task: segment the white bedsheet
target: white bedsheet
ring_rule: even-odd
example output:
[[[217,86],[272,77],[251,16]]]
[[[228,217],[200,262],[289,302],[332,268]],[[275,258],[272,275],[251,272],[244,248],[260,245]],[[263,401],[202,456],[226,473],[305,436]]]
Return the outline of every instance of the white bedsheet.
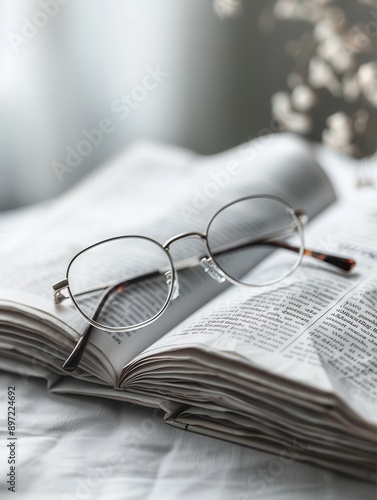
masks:
[[[1,475],[0,498],[18,498],[35,500],[130,499],[157,500],[189,499],[224,500],[274,499],[285,500],[358,500],[376,499],[376,486],[316,467],[293,461],[289,463],[286,455],[284,463],[276,456],[176,429],[161,422],[160,415],[150,410],[119,402],[94,398],[50,394],[46,390],[46,383],[43,379],[27,378],[1,372],[1,415],[5,416],[7,387],[16,385],[17,399],[17,445],[16,494],[8,492],[5,483],[7,463],[6,439],[7,427],[3,417],[1,423],[0,466]]]

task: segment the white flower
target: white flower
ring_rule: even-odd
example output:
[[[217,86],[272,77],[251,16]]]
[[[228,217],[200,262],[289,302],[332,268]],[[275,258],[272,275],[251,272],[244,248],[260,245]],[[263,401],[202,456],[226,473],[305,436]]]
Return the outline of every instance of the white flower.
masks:
[[[333,70],[329,64],[321,58],[317,57],[313,57],[310,61],[308,71],[308,82],[315,88],[327,88],[333,95],[337,97],[341,95],[341,86]]]
[[[292,113],[287,116],[286,123],[286,129],[293,132],[303,134],[307,134],[311,129],[312,125],[312,121],[309,115],[305,115],[300,113]]]
[[[377,109],[377,62],[370,62],[360,66],[356,76],[358,83],[361,88],[364,95],[369,102]]]
[[[326,20],[320,20],[315,26],[313,31],[313,35],[315,39],[317,42],[321,42],[325,40],[334,34],[333,26]]]
[[[242,0],[213,0],[213,7],[216,14],[222,19],[229,17],[234,17],[240,14],[242,10]]]
[[[343,89],[343,95],[344,97],[348,102],[352,102],[357,100],[360,94],[360,87],[359,85],[356,77],[345,76],[342,83]]]
[[[274,8],[274,12],[277,17],[285,19],[290,19],[297,16],[299,7],[297,1],[293,0],[278,0],[275,5]]]
[[[289,95],[285,92],[278,92],[274,94],[273,94],[271,98],[271,103],[273,111],[276,115],[276,116],[281,115],[285,115],[291,112],[291,104]]]
[[[353,61],[352,56],[345,46],[343,40],[340,36],[335,33],[331,33],[333,34],[319,44],[318,43],[317,50],[317,54],[325,60],[331,64],[331,65],[337,72],[342,73],[351,68]]]
[[[352,119],[342,112],[339,112],[327,117],[326,124],[328,128],[323,131],[322,136],[323,142],[330,146],[352,154],[354,148],[351,144],[353,138]]]
[[[311,109],[314,105],[316,101],[316,96],[312,89],[305,85],[297,85],[293,90],[291,95],[291,99],[293,106],[296,110],[303,111],[307,111]]]
[[[274,6],[274,13],[278,18],[285,19],[298,19],[314,23],[323,17],[324,8],[324,4],[331,3],[332,0],[277,0]]]
[[[303,134],[308,133],[311,129],[312,122],[309,116],[299,113],[293,111],[290,98],[288,94],[284,92],[278,92],[272,96],[271,100],[272,108],[272,112],[274,116],[279,122],[281,125],[282,129]]]

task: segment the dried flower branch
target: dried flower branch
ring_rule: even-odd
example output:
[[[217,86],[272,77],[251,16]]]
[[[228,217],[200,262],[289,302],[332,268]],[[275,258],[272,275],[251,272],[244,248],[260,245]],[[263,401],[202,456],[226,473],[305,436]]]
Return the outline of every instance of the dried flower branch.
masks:
[[[350,24],[343,8],[337,6],[335,0],[276,0],[272,8],[264,10],[260,19],[260,26],[266,30],[272,30],[278,20],[293,20],[304,21],[312,26],[310,31],[303,34],[299,39],[288,42],[286,48],[288,53],[295,59],[296,67],[287,77],[288,91],[278,92],[272,96],[272,111],[281,128],[307,135],[314,129],[319,127],[322,131],[322,139],[324,143],[358,157],[369,156],[376,153],[377,95],[377,66],[376,55],[377,31],[377,0],[357,0],[368,8],[368,21],[364,23]],[[329,106],[329,97],[334,101]],[[327,110],[339,110],[334,113]]]

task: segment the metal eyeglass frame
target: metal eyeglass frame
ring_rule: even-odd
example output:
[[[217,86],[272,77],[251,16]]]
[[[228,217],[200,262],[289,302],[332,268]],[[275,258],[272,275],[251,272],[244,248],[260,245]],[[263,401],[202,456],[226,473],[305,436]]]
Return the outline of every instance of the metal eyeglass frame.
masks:
[[[91,333],[94,327],[109,332],[122,332],[133,331],[145,327],[160,317],[168,307],[169,303],[179,295],[177,272],[200,264],[211,277],[219,282],[227,281],[235,285],[247,287],[259,287],[274,284],[286,278],[298,268],[304,255],[323,261],[344,271],[349,271],[356,265],[355,260],[305,249],[303,225],[308,221],[307,214],[302,210],[296,210],[278,197],[271,195],[254,195],[240,198],[225,205],[212,216],[204,232],[187,232],[176,235],[168,239],[163,245],[148,237],[136,235],[119,236],[98,242],[82,250],[74,256],[68,265],[65,278],[53,285],[54,294],[53,298],[55,304],[59,304],[66,299],[70,298],[81,316],[88,322],[88,326],[76,344],[72,352],[63,365],[65,371],[73,371],[78,367]],[[150,241],[159,247],[165,253],[171,269],[160,269],[153,272],[125,280],[102,284],[82,291],[76,296],[104,289],[91,318],[82,311],[70,289],[69,282],[69,272],[73,263],[82,253],[103,243],[128,238],[136,238]],[[291,216],[293,228],[288,227],[265,236],[256,240],[245,238],[235,243],[211,251],[208,241],[208,233],[213,222],[220,213],[234,204],[253,199],[270,199],[280,203]],[[135,325],[123,327],[110,327],[97,322],[98,317],[108,298],[121,287],[158,276],[165,275],[169,289],[167,298],[161,309],[151,318]],[[292,251],[299,254],[297,260],[287,273],[279,278],[263,284],[250,284],[239,281],[226,273],[216,261],[216,257],[253,245],[263,244]],[[208,255],[196,256],[174,263],[169,251],[171,244],[189,237],[196,237],[204,241]],[[293,246],[277,238],[291,234],[296,230],[301,240],[301,247]],[[67,288],[68,297],[61,292]]]

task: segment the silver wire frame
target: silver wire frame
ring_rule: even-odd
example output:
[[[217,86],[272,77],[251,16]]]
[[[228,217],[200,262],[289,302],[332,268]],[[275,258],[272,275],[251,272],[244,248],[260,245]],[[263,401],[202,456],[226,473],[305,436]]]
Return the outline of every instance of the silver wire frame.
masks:
[[[71,298],[72,302],[79,313],[88,323],[88,327],[81,336],[71,354],[63,366],[64,370],[71,371],[76,369],[81,359],[93,327],[109,332],[126,332],[140,329],[157,320],[166,310],[170,302],[178,296],[179,290],[177,271],[191,267],[201,265],[210,276],[220,282],[227,280],[232,284],[245,287],[259,287],[274,284],[282,280],[294,272],[300,265],[304,255],[323,261],[344,271],[349,271],[356,265],[354,260],[305,249],[303,225],[307,222],[308,218],[305,212],[301,210],[296,210],[278,197],[271,195],[254,195],[240,198],[224,206],[215,213],[208,223],[205,232],[187,232],[176,235],[167,240],[163,245],[148,237],[136,235],[119,236],[98,242],[82,250],[74,256],[68,265],[65,278],[53,285],[54,293],[53,297],[55,304],[59,304],[66,299]],[[126,281],[123,279],[116,283],[105,283],[81,292],[83,294],[103,289],[104,292],[95,309],[92,318],[83,312],[71,291],[69,283],[69,272],[74,261],[83,253],[90,249],[107,242],[126,238],[135,238],[147,240],[156,245],[164,252],[168,260],[169,268],[160,269],[146,275],[137,276]],[[212,223],[220,213],[235,204],[252,199],[271,199],[281,204],[292,218],[292,226],[268,235],[265,240],[246,240],[212,252],[208,242],[208,236]],[[165,274],[169,288],[166,300],[160,311],[151,318],[132,326],[114,327],[100,324],[96,319],[106,301],[113,291],[121,284],[127,284],[164,274]],[[228,274],[217,261],[216,256],[260,242],[270,242],[274,240],[277,247],[293,251],[298,254],[297,260],[284,276],[263,284],[250,284],[239,281]],[[178,241],[193,237],[200,238],[205,244],[207,255],[185,259],[174,264],[169,251],[171,246]],[[300,248],[276,241],[277,237],[291,235],[296,229],[301,241]],[[62,294],[63,290],[67,290],[69,296]]]

